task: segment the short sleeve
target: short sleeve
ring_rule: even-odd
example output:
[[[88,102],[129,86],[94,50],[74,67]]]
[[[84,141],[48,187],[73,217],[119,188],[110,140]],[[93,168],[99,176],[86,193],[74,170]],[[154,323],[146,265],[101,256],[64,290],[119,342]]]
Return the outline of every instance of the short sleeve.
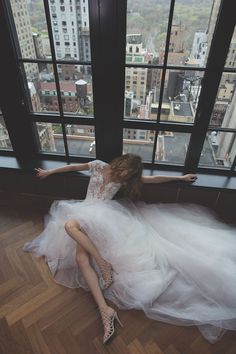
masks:
[[[103,167],[105,164],[106,166],[106,163],[100,160],[92,160],[94,161],[89,161],[88,163],[89,167],[89,171],[92,172],[95,170],[96,170]]]

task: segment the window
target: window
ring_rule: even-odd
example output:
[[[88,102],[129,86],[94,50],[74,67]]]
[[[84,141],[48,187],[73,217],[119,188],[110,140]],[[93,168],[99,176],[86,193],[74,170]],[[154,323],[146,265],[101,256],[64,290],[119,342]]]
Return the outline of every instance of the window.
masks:
[[[6,126],[1,109],[0,107],[0,151],[3,150],[12,150],[12,147],[8,132]]]
[[[212,2],[205,5],[205,23],[201,25],[208,30],[208,36],[205,31],[200,32],[196,22],[196,30],[189,31],[188,21],[181,19],[182,14],[177,0],[169,13],[169,21],[164,26],[163,17],[165,11],[164,7],[157,9],[156,18],[162,28],[157,35],[153,54],[147,56],[148,46],[148,38],[147,33],[150,29],[151,16],[143,9],[138,9],[143,19],[142,26],[139,31],[133,32],[135,16],[132,11],[132,0],[128,1],[126,47],[126,88],[130,90],[124,94],[124,125],[128,124],[128,119],[137,120],[155,120],[156,124],[155,133],[151,136],[152,145],[150,141],[150,135],[148,130],[143,130],[140,139],[145,139],[150,146],[150,153],[142,156],[147,161],[164,165],[169,164],[183,166],[193,166],[190,156],[193,156],[194,144],[198,144],[198,160],[194,163],[201,168],[210,167],[220,169],[234,169],[236,152],[234,145],[235,134],[234,113],[231,107],[232,93],[236,87],[236,81],[231,72],[231,83],[226,83],[226,77],[222,77],[222,83],[215,83],[215,93],[219,84],[218,92],[211,102],[212,106],[209,110],[213,111],[211,121],[207,125],[214,123],[214,128],[210,132],[203,129],[204,123],[204,113],[199,114],[201,110],[201,105],[205,105],[203,98],[208,99],[210,90],[206,92],[207,83],[202,87],[203,80],[214,67],[213,58],[210,66],[206,67],[219,8],[219,2]],[[178,153],[178,158],[168,157],[169,144],[170,140]],[[199,144],[199,136],[194,123],[201,121],[202,129],[202,140]],[[195,1],[192,9],[199,17],[202,9]],[[148,127],[148,124],[143,123],[135,125]],[[232,61],[228,60],[227,66],[232,67]],[[142,68],[145,74],[140,77]],[[220,131],[227,127],[227,132]],[[163,130],[161,126],[165,126],[167,130]],[[211,138],[215,133],[215,140]],[[212,107],[215,99],[215,108]],[[160,54],[155,57],[155,52]],[[223,124],[223,129],[218,127]],[[217,126],[217,132],[213,131]],[[123,135],[125,139],[125,129]]]
[[[13,124],[8,124],[10,137],[14,137],[21,132],[23,138],[31,131],[29,143],[38,155],[73,160],[73,156],[90,157],[90,149],[96,139],[96,155],[107,161],[123,152],[131,152],[141,154],[146,164],[176,168],[180,170],[203,169],[212,173],[216,170],[224,174],[228,174],[235,170],[235,142],[236,128],[234,124],[235,110],[235,73],[234,43],[231,39],[233,33],[232,4],[223,0],[221,8],[217,8],[217,1],[201,2],[194,0],[187,5],[191,11],[191,16],[184,16],[180,10],[179,1],[168,1],[153,8],[150,14],[146,10],[146,4],[139,6],[139,16],[133,9],[132,1],[128,0],[128,10],[126,15],[123,5],[117,8],[112,3],[107,12],[93,12],[90,17],[93,22],[91,31],[94,41],[93,58],[100,57],[93,69],[96,74],[92,79],[92,65],[89,53],[90,41],[90,33],[86,30],[89,25],[86,17],[75,38],[70,43],[66,25],[68,20],[64,2],[59,2],[60,10],[65,13],[59,15],[58,25],[52,2],[44,2],[46,11],[40,6],[41,16],[30,16],[33,12],[24,13],[20,35],[15,36],[14,41],[19,44],[21,53],[12,53],[14,65],[10,68],[5,55],[10,52],[5,49],[7,40],[3,42],[1,59],[8,70],[6,80],[13,82],[19,65],[22,84],[14,93],[25,108],[25,114],[21,113],[22,109],[13,108],[22,126],[18,132]],[[27,46],[22,45],[25,27],[28,33],[32,33],[32,28],[40,29],[44,50],[40,53],[29,36]],[[95,23],[104,25],[101,35],[101,45],[96,45]],[[12,22],[11,15],[4,7],[4,13],[0,15],[5,27]],[[127,15],[127,33],[125,33],[125,20],[119,23],[119,30],[111,25],[118,19],[124,19]],[[4,108],[4,118],[7,123],[12,122],[12,115]],[[117,46],[111,48],[106,43],[112,43],[112,38],[117,38]],[[12,146],[23,151],[24,147],[17,144],[17,138]],[[76,140],[80,140],[79,149],[74,150]],[[63,33],[63,42],[59,41],[59,31]],[[30,130],[32,121],[37,134]],[[81,18],[72,24],[77,28]],[[94,112],[96,112],[96,131],[95,131]],[[100,0],[101,8],[105,4],[104,0]],[[3,96],[3,105],[7,100],[7,96]],[[84,14],[88,7],[82,5]],[[113,19],[106,22],[106,16]],[[198,31],[200,22],[202,32]],[[1,79],[0,86],[6,81]],[[51,21],[54,27],[48,26]],[[223,34],[225,41],[220,40]],[[125,69],[126,77],[122,77]],[[153,38],[148,35],[152,32]]]

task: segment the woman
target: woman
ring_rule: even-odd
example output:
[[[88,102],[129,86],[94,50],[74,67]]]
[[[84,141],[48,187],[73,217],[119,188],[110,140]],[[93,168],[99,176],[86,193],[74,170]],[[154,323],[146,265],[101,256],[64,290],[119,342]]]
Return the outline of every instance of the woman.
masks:
[[[160,183],[175,180],[191,182],[198,178],[193,174],[176,177],[162,176],[142,176],[142,165],[140,156],[127,154],[113,160],[110,164],[97,160],[87,163],[67,166],[50,170],[36,169],[38,178],[44,178],[58,172],[90,170],[91,174],[85,201],[72,200],[54,201],[45,220],[45,229],[36,239],[24,246],[24,251],[34,251],[36,255],[45,257],[56,282],[72,288],[79,287],[90,289],[99,308],[104,327],[104,344],[114,335],[114,322],[116,318],[121,323],[115,310],[107,305],[104,296],[121,308],[133,308],[142,309],[148,317],[174,324],[189,325],[197,325],[201,332],[212,343],[222,336],[225,329],[236,329],[236,241],[234,229],[217,221],[205,208],[191,205],[185,207],[172,204],[148,204],[140,202],[132,202],[139,194],[142,183]],[[129,198],[117,201],[112,199],[118,191]]]

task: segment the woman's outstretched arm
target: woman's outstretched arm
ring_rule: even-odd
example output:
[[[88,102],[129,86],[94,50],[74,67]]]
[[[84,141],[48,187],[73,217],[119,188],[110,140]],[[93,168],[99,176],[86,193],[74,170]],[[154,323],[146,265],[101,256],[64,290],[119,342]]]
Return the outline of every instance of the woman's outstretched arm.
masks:
[[[172,181],[178,181],[193,182],[197,179],[197,175],[195,174],[185,174],[187,175],[179,176],[143,176],[142,179],[143,183],[160,183]]]
[[[73,171],[78,171],[89,170],[89,166],[88,163],[84,163],[80,164],[76,164],[66,165],[62,167],[46,170],[39,168],[35,168],[35,169],[37,172],[37,177],[39,177],[41,179],[47,177],[52,174],[64,172]]]

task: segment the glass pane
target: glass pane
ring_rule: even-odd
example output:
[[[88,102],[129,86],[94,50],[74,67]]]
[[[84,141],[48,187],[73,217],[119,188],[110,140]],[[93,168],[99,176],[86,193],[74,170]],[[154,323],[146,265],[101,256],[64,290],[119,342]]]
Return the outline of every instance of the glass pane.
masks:
[[[21,1],[14,0],[10,0],[17,33],[22,57],[25,58],[51,58],[51,53],[49,41],[48,37],[48,33],[45,14],[43,0],[32,1],[20,0]]]
[[[89,18],[89,14],[88,1],[86,0],[81,1],[57,0],[50,0],[49,6],[55,49],[57,59],[63,60],[72,58],[76,60],[85,61],[91,61],[90,41]]]
[[[74,125],[73,125],[67,124],[66,127],[67,140],[69,152],[70,155],[85,156],[89,156],[96,157],[95,133],[94,126]]]
[[[184,164],[185,159],[190,137],[190,134],[186,133],[164,132],[159,132],[157,140],[155,155],[155,161],[159,163],[175,164],[182,165]],[[131,153],[136,154],[141,156],[144,161],[150,162],[152,159],[153,149],[154,147],[155,131],[151,130],[142,130],[126,128],[123,131],[123,154],[127,153]]]
[[[230,46],[227,58],[225,63],[225,67],[230,68],[236,68],[236,29],[235,29],[232,37]]]
[[[236,134],[232,133],[215,131],[208,131],[202,151],[199,165],[205,167],[230,168],[236,155]]]
[[[125,85],[126,85],[124,109],[124,116],[128,117],[144,119],[157,119],[151,116],[151,104],[159,101],[160,83],[160,70],[156,69],[138,68],[126,68],[126,79]]]
[[[40,150],[46,152],[48,152],[56,154],[65,154],[64,143],[63,141],[62,128],[60,124],[45,123],[41,122],[40,123],[36,123],[37,130],[40,144]]]
[[[27,75],[27,77],[30,99],[31,105],[30,110],[34,112],[44,112],[59,113],[59,110],[57,94],[53,68],[51,64],[40,64],[38,67],[38,64],[29,64],[37,67],[37,75],[35,74]],[[25,70],[28,64],[24,64]]]
[[[218,90],[217,96],[211,117],[210,125],[216,127],[231,128],[236,129],[236,90],[235,92],[236,86],[236,73],[223,73],[220,84]]]
[[[12,146],[10,140],[7,129],[6,128],[5,122],[3,117],[1,115],[0,118],[0,149],[3,150],[12,150]],[[0,110],[0,114],[2,114],[1,109]]]
[[[193,0],[190,2],[184,2],[181,0],[176,0],[175,4],[173,20],[172,24],[170,41],[169,45],[168,62],[169,65],[183,65],[198,66],[202,67],[206,65],[206,63],[218,13],[219,7],[221,1],[217,1],[209,0],[205,1]],[[164,50],[160,50],[160,57],[164,56]]]
[[[60,64],[62,65],[58,65],[59,78],[60,82],[61,95],[64,113],[67,114],[93,116],[94,111],[93,108],[93,98],[92,83],[91,66],[87,66],[64,64]]]
[[[153,149],[153,143],[155,136],[155,131],[124,128],[123,131],[123,154],[130,153],[135,154],[141,156],[144,161],[148,161],[149,163],[152,159]]]
[[[186,133],[169,132],[165,131],[166,132],[159,132],[157,140],[157,143],[155,155],[155,161],[158,162],[172,164],[184,165],[185,160],[189,142],[190,138],[190,134]]]
[[[160,55],[161,50],[165,47],[170,4],[170,0],[164,1],[159,0],[153,1],[140,1],[128,0],[127,9],[127,29],[126,52],[126,63],[163,63],[163,59]]]
[[[204,73],[199,71],[181,71],[167,70],[166,72],[164,88],[162,107],[161,112],[161,121],[171,121],[187,123],[193,123],[201,90],[201,81]],[[158,102],[151,104],[151,112],[157,113],[158,106]]]

